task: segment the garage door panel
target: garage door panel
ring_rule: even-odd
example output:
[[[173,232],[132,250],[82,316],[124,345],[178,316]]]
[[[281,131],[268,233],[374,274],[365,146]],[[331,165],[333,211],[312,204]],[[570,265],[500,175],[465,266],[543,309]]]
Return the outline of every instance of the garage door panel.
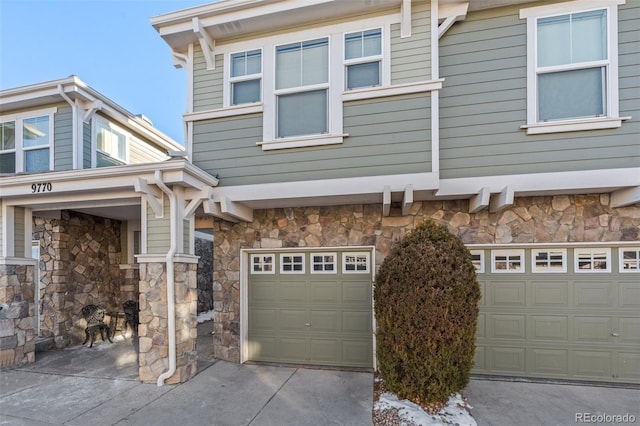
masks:
[[[582,282],[575,282],[575,307],[610,307],[613,303],[613,284],[609,282],[588,283]]]
[[[296,282],[294,283],[279,283],[277,287],[277,302],[283,303],[300,304],[306,303],[307,297],[307,290],[306,285],[302,282]]]
[[[489,302],[497,306],[514,306],[525,307],[525,282],[520,281],[518,282],[510,282],[506,283],[498,282],[493,283],[487,288],[490,292],[490,297]]]
[[[307,348],[307,342],[305,338],[281,337],[277,339],[278,346],[277,359],[286,362],[298,362],[306,358]]]
[[[257,331],[272,331],[276,329],[276,323],[277,311],[274,309],[263,309],[253,308],[249,314],[249,326],[252,330]]]
[[[478,371],[482,371],[486,370],[485,359],[485,347],[481,345],[476,345],[476,349],[474,355],[474,369]]]
[[[575,350],[573,354],[573,363],[575,370],[575,375],[586,378],[599,378],[601,379],[605,377],[612,378],[612,357],[610,352],[606,351]]]
[[[493,347],[488,349],[489,351],[489,368],[493,371],[505,373],[512,373],[525,374],[525,348],[509,347]]]
[[[338,286],[334,281],[333,283],[312,281],[310,285],[310,303],[335,304],[340,303]]]
[[[249,298],[250,302],[257,303],[273,303],[276,298],[276,286],[275,282],[261,282],[257,283],[249,288]]]
[[[530,331],[527,337],[531,339],[552,340],[567,341],[569,337],[568,334],[569,317],[565,316],[537,315],[532,315],[530,319]]]
[[[486,335],[486,327],[485,320],[486,322],[485,314],[483,313],[479,313],[477,322],[476,337],[477,338],[484,338]]]
[[[295,331],[304,331],[306,327],[305,324],[308,323],[305,310],[281,309],[277,312],[277,320],[276,327],[278,330]]]
[[[482,280],[478,279],[478,285],[479,283],[481,297],[479,301],[479,306],[484,306],[486,303],[486,282]]]
[[[342,331],[342,324],[340,312],[336,310],[311,310],[310,315],[311,332],[328,332],[337,333]]]
[[[372,345],[368,340],[353,340],[345,339],[342,343],[342,361],[344,365],[355,366],[371,366],[373,362]]]
[[[343,323],[343,330],[345,333],[370,334],[372,330],[372,319],[369,311],[345,311],[342,313]]]
[[[619,374],[620,378],[633,380],[640,381],[640,353],[636,352],[624,352],[618,354],[618,360]]]
[[[536,281],[531,283],[531,306],[536,307],[569,307],[568,294],[568,282],[550,281],[544,282]]]
[[[344,281],[342,285],[342,297],[344,305],[357,306],[370,306],[372,297],[372,285],[369,279],[365,282],[359,281]]]
[[[528,351],[527,356],[530,361],[531,365],[528,366],[528,371],[532,371],[555,376],[563,376],[567,374],[569,357],[568,350],[558,349],[553,349],[533,348]]]
[[[640,318],[623,317],[619,319],[619,333],[618,341],[628,343],[636,343],[640,342]]]
[[[578,342],[609,342],[611,339],[611,335],[613,328],[613,319],[610,317],[596,317],[576,316],[574,319],[574,324],[575,340]]]
[[[310,353],[309,361],[316,363],[334,364],[340,360],[340,342],[336,339],[309,339],[310,350],[309,355]]]
[[[277,347],[278,347],[276,338],[264,336],[255,336],[248,341],[248,345],[249,359],[269,361],[272,360],[276,360],[278,356]]]
[[[525,339],[525,315],[502,315],[494,314],[491,315],[490,338],[506,338]]]
[[[640,274],[636,281],[624,281],[620,282],[619,287],[619,306],[625,308],[640,308]]]

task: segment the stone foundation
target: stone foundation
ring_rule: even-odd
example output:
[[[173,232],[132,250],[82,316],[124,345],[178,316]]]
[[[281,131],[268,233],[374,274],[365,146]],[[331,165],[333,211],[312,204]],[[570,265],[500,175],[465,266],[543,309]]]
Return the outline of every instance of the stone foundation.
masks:
[[[0,325],[0,367],[15,366],[35,362],[34,302],[34,292],[35,288],[34,277],[35,265],[10,265],[0,264]]]
[[[381,264],[393,246],[418,224],[430,218],[446,226],[466,244],[553,243],[623,241],[636,241],[640,239],[640,205],[614,209],[609,206],[609,194],[589,195],[534,197],[517,198],[514,205],[498,213],[491,213],[486,209],[474,214],[468,213],[468,200],[420,202],[414,203],[408,216],[401,216],[399,208],[392,208],[390,217],[382,217],[382,205],[349,205],[343,206],[256,210],[252,223],[232,223],[216,219],[214,225],[214,356],[239,363],[240,297],[240,249],[258,248],[375,246],[377,267]]]
[[[140,263],[140,323],[138,328],[139,338],[139,376],[141,381],[145,383],[156,383],[159,376],[169,369],[167,281],[166,272],[166,262]],[[197,371],[196,357],[197,323],[196,315],[197,305],[197,288],[196,283],[197,265],[194,257],[194,263],[186,263],[178,262],[174,263],[176,335],[176,372],[164,382],[172,384],[185,382],[195,375]]]

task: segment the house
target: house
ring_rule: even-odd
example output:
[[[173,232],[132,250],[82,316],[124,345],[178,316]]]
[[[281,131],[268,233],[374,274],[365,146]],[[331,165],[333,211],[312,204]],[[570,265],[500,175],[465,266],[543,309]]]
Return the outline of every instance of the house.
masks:
[[[193,212],[218,180],[184,160],[183,146],[157,130],[148,118],[131,113],[90,87],[76,76],[0,91],[0,308],[0,363],[2,367],[34,362],[36,340],[42,340],[58,349],[78,345],[83,341],[85,324],[80,310],[88,304],[96,304],[117,312],[127,300],[142,301],[140,336],[141,380],[154,381],[164,373],[169,377],[172,368],[167,356],[159,357],[156,352],[167,353],[167,328],[172,327],[182,334],[172,345],[194,346],[187,328],[196,327],[196,256]],[[179,368],[174,381],[184,380],[182,370],[195,371],[195,359],[190,358]],[[165,273],[167,252],[173,250],[177,272]],[[178,302],[168,308],[166,299],[167,284]],[[178,310],[179,323],[166,320],[168,309]],[[162,282],[147,277],[151,273],[163,275]]]
[[[259,361],[372,368],[375,362],[375,325],[372,310],[372,287],[376,270],[394,244],[419,223],[430,217],[446,225],[471,248],[483,294],[477,333],[475,368],[477,374],[628,383],[640,382],[640,110],[639,89],[640,3],[628,0],[556,1],[491,0],[465,2],[456,0],[293,0],[271,1],[225,0],[154,17],[150,22],[172,50],[174,65],[185,69],[188,92],[186,151],[189,162],[219,179],[206,203],[208,216],[198,211],[194,226],[214,233],[214,341],[216,357],[236,362]]]

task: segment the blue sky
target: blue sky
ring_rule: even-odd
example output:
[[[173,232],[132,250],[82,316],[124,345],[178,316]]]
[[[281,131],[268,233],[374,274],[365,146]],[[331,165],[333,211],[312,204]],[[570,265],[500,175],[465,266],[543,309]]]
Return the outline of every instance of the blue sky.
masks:
[[[151,119],[157,128],[179,142],[183,143],[182,117],[186,102],[186,70],[173,68],[169,48],[149,22],[149,17],[212,2],[203,0],[0,0],[0,90],[62,78],[75,74],[93,88],[133,113],[144,114]]]

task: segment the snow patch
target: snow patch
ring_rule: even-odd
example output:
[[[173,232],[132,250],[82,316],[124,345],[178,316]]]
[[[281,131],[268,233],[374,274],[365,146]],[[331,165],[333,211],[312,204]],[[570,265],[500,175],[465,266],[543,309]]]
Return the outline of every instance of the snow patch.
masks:
[[[462,398],[460,394],[456,393],[450,397],[445,407],[435,414],[430,414],[424,411],[419,405],[407,400],[399,400],[397,396],[388,392],[384,392],[374,406],[374,410],[397,409],[398,413],[401,418],[417,425],[424,426],[458,425],[461,426],[477,426],[477,424],[468,411],[471,407]]]
[[[197,322],[200,323],[201,323],[212,320],[214,311],[212,309],[211,311],[203,312],[197,315]]]

